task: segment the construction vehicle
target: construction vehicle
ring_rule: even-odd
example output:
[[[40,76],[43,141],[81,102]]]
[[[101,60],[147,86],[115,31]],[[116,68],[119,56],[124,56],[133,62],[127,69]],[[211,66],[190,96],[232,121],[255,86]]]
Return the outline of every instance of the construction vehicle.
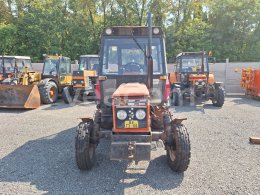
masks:
[[[188,132],[182,122],[186,118],[178,119],[172,119],[172,116],[166,105],[167,99],[165,96],[166,92],[167,73],[166,66],[165,38],[161,27],[152,27],[151,22],[151,14],[149,14],[148,27],[133,26],[123,27],[114,27],[106,28],[103,33],[101,39],[101,62],[102,66],[99,67],[100,97],[96,112],[93,118],[82,118],[82,122],[77,126],[75,144],[76,160],[78,168],[82,170],[91,169],[95,164],[95,155],[96,148],[101,138],[110,138],[111,142],[110,147],[110,160],[125,160],[129,162],[151,161],[151,148],[155,149],[157,146],[164,145],[166,150],[168,163],[172,170],[179,172],[185,171],[189,165],[190,153],[190,144]]]
[[[195,104],[197,99],[199,98],[203,100],[211,100],[214,106],[221,107],[223,106],[225,98],[225,92],[223,86],[222,88],[223,82],[215,82],[214,74],[210,73],[208,59],[209,61],[208,55],[204,52],[183,52],[178,54],[176,58],[176,64],[174,72],[169,73],[169,81],[171,89],[171,93],[170,95],[171,101],[171,105],[178,106],[182,104],[184,99],[190,99],[191,104]]]
[[[26,108],[30,109],[40,107],[40,96],[38,88],[33,82],[41,80],[41,74],[32,70],[31,60],[30,57],[24,56],[2,56],[2,59],[0,63],[0,75],[1,79],[0,90],[0,107],[5,108]]]
[[[45,55],[44,65],[42,73],[34,71],[28,66],[24,66],[23,69],[17,69],[20,71],[12,77],[3,80],[0,86],[0,107],[9,108],[23,108],[32,109],[36,108],[40,106],[41,102],[45,104],[50,104],[56,102],[59,94],[61,94],[64,87],[71,86],[72,79],[71,72],[71,66],[70,59],[66,57],[60,56],[49,56]]]
[[[242,69],[242,73],[241,77],[240,86],[243,88],[245,88],[245,95],[251,97],[255,99],[260,99],[260,70],[255,70],[251,68],[246,68],[248,69]]]
[[[42,74],[42,79],[39,83],[39,89],[42,103],[46,104],[50,104],[56,102],[60,93],[61,95],[63,90],[66,87],[71,87],[72,85],[72,77],[71,62],[70,58],[62,56],[57,55],[55,56],[44,55],[45,59],[44,60],[44,64]]]
[[[24,67],[28,67],[32,71],[31,58],[27,56],[10,56],[2,55],[0,61],[0,82],[1,84],[4,80],[4,83],[12,82],[16,83],[16,81],[15,77],[17,77],[19,73],[19,72],[23,71]]]
[[[62,96],[65,103],[69,104],[70,103],[75,99],[83,101],[86,100],[96,100],[95,87],[98,73],[99,61],[99,56],[97,55],[81,55],[80,57],[80,61],[79,68],[77,71],[73,71],[72,78],[72,86],[67,86],[69,87],[64,88]]]

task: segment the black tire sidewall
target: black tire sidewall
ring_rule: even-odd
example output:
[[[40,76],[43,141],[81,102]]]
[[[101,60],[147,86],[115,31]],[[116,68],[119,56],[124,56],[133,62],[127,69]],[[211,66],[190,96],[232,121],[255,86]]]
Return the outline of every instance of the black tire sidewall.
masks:
[[[168,164],[173,171],[180,172],[184,172],[188,167],[190,160],[190,144],[189,135],[184,125],[175,125],[175,129],[173,132],[173,143],[175,143],[175,147],[176,155],[174,160],[171,159],[170,154],[170,150],[173,150],[173,148],[169,147],[171,148],[167,149],[167,158]]]
[[[58,98],[58,88],[55,82],[51,81],[49,81],[44,85],[39,87],[41,99],[42,103],[47,104],[51,104],[56,102]],[[52,99],[50,96],[50,93],[49,93],[51,89],[52,88],[54,87],[55,89],[55,95]]]

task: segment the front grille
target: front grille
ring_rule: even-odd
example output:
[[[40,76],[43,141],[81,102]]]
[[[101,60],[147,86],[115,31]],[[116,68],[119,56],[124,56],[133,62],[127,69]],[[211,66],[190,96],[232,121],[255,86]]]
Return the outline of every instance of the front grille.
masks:
[[[147,109],[146,107],[142,107],[138,106],[140,107],[116,107],[116,114],[115,112],[116,120],[116,128],[125,128],[125,121],[138,121],[138,128],[146,128],[147,126]],[[146,113],[146,115],[144,119],[140,120],[136,118],[135,114],[137,110],[138,110],[141,109],[145,111]],[[125,110],[127,114],[127,118],[124,120],[122,120],[118,119],[116,115],[117,115],[117,111],[119,111],[120,110]]]
[[[79,85],[84,86],[84,80],[73,80],[73,85]]]

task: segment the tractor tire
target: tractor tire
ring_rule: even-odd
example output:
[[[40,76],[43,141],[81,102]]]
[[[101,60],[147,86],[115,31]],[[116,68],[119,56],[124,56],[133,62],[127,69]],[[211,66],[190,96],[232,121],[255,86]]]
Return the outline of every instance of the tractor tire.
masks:
[[[96,159],[95,154],[96,144],[91,143],[90,140],[90,132],[93,131],[93,121],[85,123],[83,122],[82,122],[78,125],[77,130],[77,132],[75,140],[75,144],[76,160],[77,165],[80,170],[90,170],[95,164]]]
[[[64,88],[63,89],[62,94],[62,98],[65,103],[68,104],[72,103],[73,101],[74,95],[72,93],[72,89],[68,86]]]
[[[171,169],[176,172],[183,172],[186,170],[187,170],[190,160],[190,144],[189,135],[185,126],[181,124],[177,125],[175,125],[175,127],[173,131],[173,140],[172,144],[167,147],[167,158],[168,164]]]
[[[43,86],[40,86],[39,88],[41,100],[43,104],[51,104],[56,102],[58,98],[58,88],[55,82],[50,81],[48,82]]]
[[[216,88],[216,93],[215,93],[216,95],[214,99],[212,101],[214,106],[218,107],[222,107],[224,103],[225,99],[225,92],[223,87],[220,87]]]
[[[180,106],[180,97],[178,93],[179,92],[172,92],[172,96],[171,101],[172,99],[171,104],[171,105],[176,106]]]

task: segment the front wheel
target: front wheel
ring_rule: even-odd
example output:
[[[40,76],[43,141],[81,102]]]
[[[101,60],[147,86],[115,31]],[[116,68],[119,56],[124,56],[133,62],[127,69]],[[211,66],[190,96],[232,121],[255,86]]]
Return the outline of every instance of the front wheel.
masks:
[[[82,122],[78,125],[76,133],[75,143],[76,161],[77,165],[80,170],[90,170],[94,165],[96,160],[95,155],[96,144],[91,143],[90,138],[91,133],[93,130],[93,121],[89,121],[91,122],[85,122],[87,123]]]
[[[58,98],[58,88],[55,82],[51,81],[49,81],[44,85],[39,87],[40,95],[42,103],[47,104],[51,104],[56,102]]]
[[[186,170],[187,170],[190,160],[190,144],[189,135],[184,125],[180,124],[178,125],[173,125],[173,138],[171,142],[167,147],[167,159],[169,167],[174,171],[179,172],[183,172]]]
[[[212,101],[214,106],[218,107],[222,107],[224,103],[225,99],[225,92],[223,87],[220,87],[216,88],[215,96],[213,100]]]
[[[171,100],[171,105],[176,106],[180,106],[181,98],[180,93],[176,91],[174,91],[173,93],[172,91]]]

